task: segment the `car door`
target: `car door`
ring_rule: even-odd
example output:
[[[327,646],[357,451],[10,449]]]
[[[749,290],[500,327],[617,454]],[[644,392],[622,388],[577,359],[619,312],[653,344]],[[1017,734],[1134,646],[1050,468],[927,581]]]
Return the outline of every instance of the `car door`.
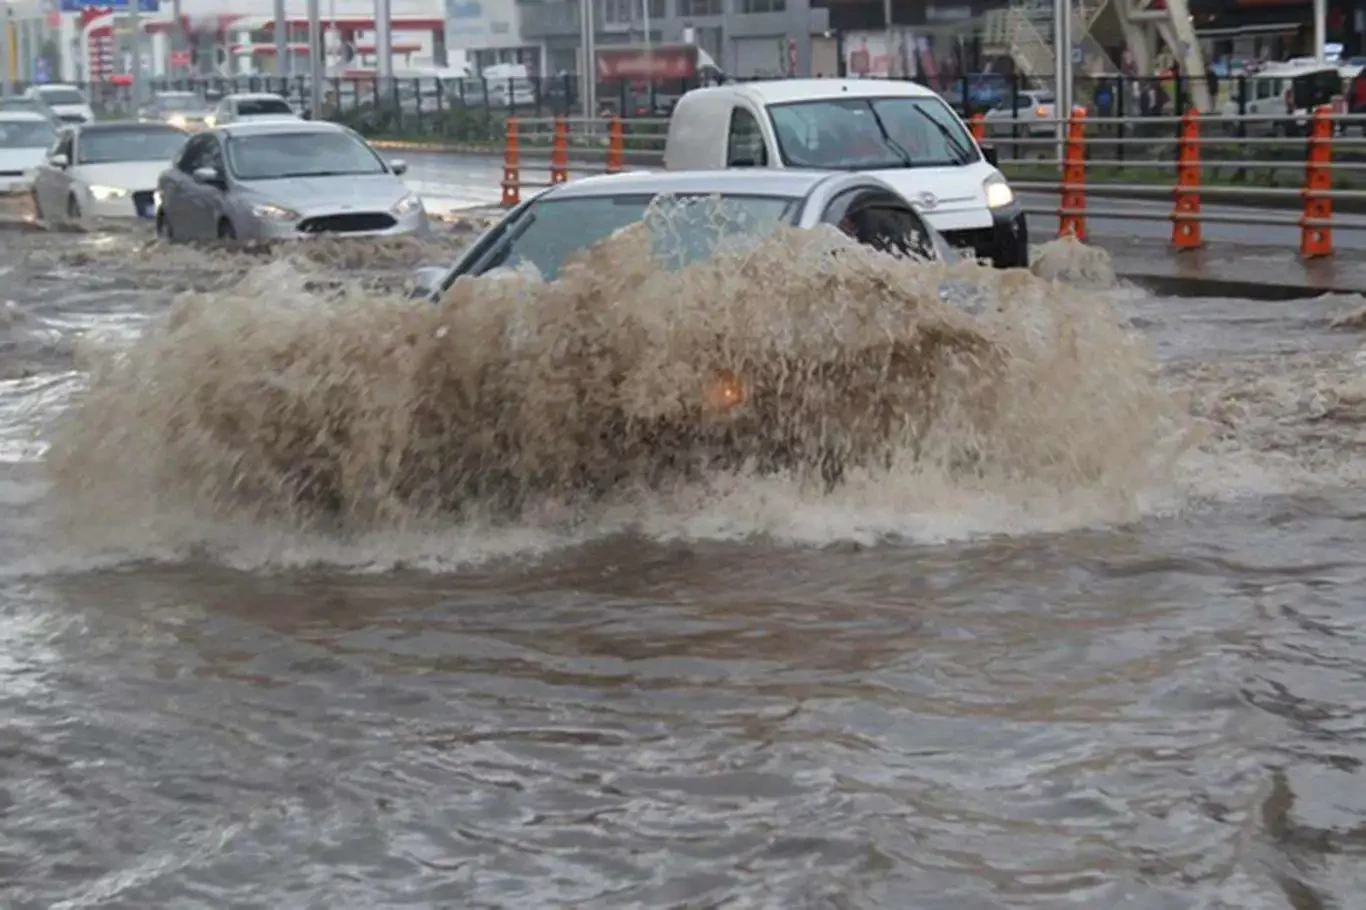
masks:
[[[215,125],[223,125],[231,122],[235,119],[233,102],[230,99],[226,98],[219,102],[214,119]]]
[[[68,161],[65,167],[58,167],[50,163],[45,164],[42,173],[42,190],[39,203],[47,219],[63,216],[66,212],[70,170],[75,164],[75,130],[65,129],[60,132],[50,156],[64,155]]]
[[[203,192],[206,188],[196,182],[193,177],[194,170],[203,164],[208,135],[197,135],[188,140],[167,179],[162,201],[163,214],[174,236],[182,240],[205,239],[206,205]]]
[[[221,185],[195,184],[200,193],[198,197],[202,202],[206,237],[217,239],[217,224],[228,209],[226,173],[223,151],[219,138],[213,133],[203,135],[205,142],[199,167],[206,167],[214,169],[220,177]]]

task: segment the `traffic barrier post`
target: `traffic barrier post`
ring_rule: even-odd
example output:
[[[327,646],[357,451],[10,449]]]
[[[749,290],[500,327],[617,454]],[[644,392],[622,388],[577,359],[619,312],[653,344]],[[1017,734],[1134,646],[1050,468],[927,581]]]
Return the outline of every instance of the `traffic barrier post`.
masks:
[[[986,140],[985,118],[982,113],[972,114],[971,121],[971,132],[974,140],[980,144]]]
[[[1059,238],[1071,235],[1081,242],[1085,242],[1087,238],[1085,211],[1085,109],[1075,109],[1069,119],[1068,136],[1064,156],[1063,179],[1060,206],[1058,211],[1059,225]]]
[[[507,207],[516,206],[520,201],[520,176],[519,161],[520,155],[517,118],[513,116],[507,119],[505,156],[502,185],[502,206]]]
[[[620,116],[615,116],[610,120],[609,144],[606,167],[606,173],[616,173],[622,171],[623,147],[623,131],[622,122]]]
[[[1172,215],[1172,246],[1179,250],[1197,249],[1202,246],[1199,187],[1201,179],[1199,114],[1193,107],[1185,112],[1182,120],[1178,151],[1177,181],[1174,191],[1175,206]]]
[[[554,134],[552,150],[550,178],[552,184],[556,184],[566,182],[568,178],[568,147],[567,143],[568,125],[563,115],[557,115],[554,121]]]
[[[1300,222],[1301,232],[1300,253],[1302,258],[1312,258],[1332,255],[1331,204],[1332,181],[1331,176],[1332,144],[1334,126],[1329,106],[1319,106],[1313,115],[1307,151],[1305,181],[1301,194],[1304,199],[1304,210]]]

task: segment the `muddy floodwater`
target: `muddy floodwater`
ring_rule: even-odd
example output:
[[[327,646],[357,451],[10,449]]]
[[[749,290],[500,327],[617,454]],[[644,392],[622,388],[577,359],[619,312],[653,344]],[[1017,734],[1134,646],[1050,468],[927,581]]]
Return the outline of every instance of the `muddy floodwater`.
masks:
[[[944,438],[942,470],[900,465],[856,474],[831,493],[787,478],[730,475],[587,505],[546,495],[511,517],[415,515],[414,464],[398,480],[380,470],[419,430],[390,423],[433,372],[451,335],[443,316],[360,307],[358,295],[386,296],[410,267],[446,256],[444,242],[294,253],[168,249],[139,234],[58,235],[7,230],[0,237],[0,900],[8,910],[96,908],[1015,908],[1353,908],[1366,898],[1366,396],[1363,299],[1274,302],[1162,299],[1100,280],[999,282],[973,306],[933,316],[1007,351],[955,394]],[[344,521],[331,529],[292,521],[284,413],[311,459],[333,458]],[[753,312],[792,288],[739,270],[674,286],[673,296],[749,294]],[[749,324],[716,309],[724,349],[750,358],[767,331],[798,352],[791,323]],[[1049,346],[1005,321],[1051,307]],[[581,316],[583,309],[535,286],[517,292]],[[648,329],[678,346],[694,338],[673,322]],[[520,402],[547,376],[519,365]],[[599,333],[600,349],[624,358],[638,348]],[[525,449],[552,466],[559,450],[539,437]],[[622,295],[664,294],[643,275]],[[864,286],[842,271],[829,279],[842,294]],[[482,346],[490,358],[510,355],[494,333]],[[610,299],[596,277],[573,293]],[[564,314],[563,332],[590,332]]]

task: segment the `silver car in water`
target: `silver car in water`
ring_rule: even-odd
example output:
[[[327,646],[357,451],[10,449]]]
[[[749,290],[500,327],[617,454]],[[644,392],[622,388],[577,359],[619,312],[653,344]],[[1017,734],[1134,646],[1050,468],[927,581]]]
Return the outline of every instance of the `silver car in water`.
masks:
[[[407,167],[401,160],[386,161],[357,133],[338,124],[297,120],[244,122],[217,127],[194,136],[158,182],[156,221],[158,234],[169,240],[282,240],[321,235],[390,236],[427,232],[429,226],[421,199],[399,179]]]

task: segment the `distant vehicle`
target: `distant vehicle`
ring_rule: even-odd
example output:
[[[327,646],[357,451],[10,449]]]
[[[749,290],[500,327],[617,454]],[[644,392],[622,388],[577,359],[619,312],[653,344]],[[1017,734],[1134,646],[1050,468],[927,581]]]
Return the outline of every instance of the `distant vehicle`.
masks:
[[[55,142],[56,134],[53,124],[40,113],[0,108],[0,195],[29,191],[38,168]]]
[[[999,142],[1010,138],[1039,139],[1056,135],[1056,99],[1052,91],[1027,90],[1018,92],[1014,98],[1006,96],[984,114],[983,120],[988,136]],[[1031,142],[1020,144],[1018,149],[1012,144],[1010,158],[1026,157],[1032,152],[1040,152],[1047,156],[1057,154],[1051,149]]]
[[[85,225],[92,218],[151,218],[155,215],[153,199],[157,175],[184,145],[187,132],[167,124],[132,121],[117,121],[65,127],[59,134],[52,151],[35,174],[32,192],[34,204],[40,219]]]
[[[0,111],[27,112],[36,113],[49,119],[50,110],[37,99],[23,95],[0,98]]]
[[[223,125],[250,120],[276,120],[281,119],[294,120],[299,119],[295,110],[284,98],[276,94],[264,93],[245,93],[225,96],[219,102],[212,116],[212,125]]]
[[[1267,65],[1257,72],[1246,76],[1246,116],[1286,118],[1247,124],[1248,132],[1273,132],[1284,135],[1300,134],[1306,131],[1309,118],[1318,107],[1331,104],[1334,97],[1344,95],[1345,89],[1342,73],[1336,65],[1309,61]],[[1223,106],[1223,114],[1236,117],[1240,111],[1240,99],[1236,92]]]
[[[253,120],[215,128],[191,138],[170,168],[163,171],[158,181],[159,203],[156,215],[157,232],[167,240],[291,239],[326,234],[354,236],[387,236],[427,232],[428,222],[421,199],[399,179],[407,167],[401,160],[387,161],[355,132],[339,124],[317,121]]]
[[[24,96],[35,100],[50,110],[53,117],[62,123],[73,124],[89,123],[96,119],[88,100],[77,86],[66,84],[46,84],[30,86]]]
[[[209,106],[201,96],[194,92],[182,91],[167,91],[154,93],[148,104],[143,108],[142,117],[149,119],[160,120],[172,126],[189,131],[195,132],[214,125],[214,119]]]
[[[894,80],[825,78],[821,79],[785,79],[729,84],[690,91],[679,100],[670,119],[664,153],[665,167],[671,170],[730,168],[832,169],[870,172],[894,187],[952,246],[965,248],[1003,268],[1028,265],[1027,221],[1004,175],[995,166],[995,149],[978,145],[958,115],[936,92],[914,83]]]
[[[650,202],[662,196],[686,200],[715,197],[735,229],[759,235],[785,223],[802,229],[831,224],[868,244],[929,259],[952,260],[956,256],[941,236],[888,183],[868,173],[797,170],[712,170],[704,171],[642,171],[588,178],[556,185],[521,203],[467,249],[451,267],[421,269],[411,296],[437,300],[462,276],[479,276],[499,268],[532,264],[545,280],[555,279],[566,256],[603,240],[621,228],[641,220]],[[705,218],[685,227],[696,228],[696,237],[672,232],[666,242],[683,251],[683,260],[706,253],[711,222]],[[663,251],[667,256],[676,249],[671,245]]]

